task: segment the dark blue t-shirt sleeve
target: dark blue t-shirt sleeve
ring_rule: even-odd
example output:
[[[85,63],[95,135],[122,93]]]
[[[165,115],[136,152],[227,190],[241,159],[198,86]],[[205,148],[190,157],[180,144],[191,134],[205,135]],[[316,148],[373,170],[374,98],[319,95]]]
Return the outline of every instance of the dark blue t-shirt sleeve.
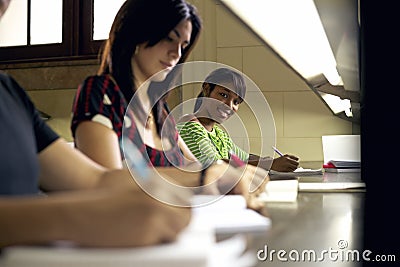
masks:
[[[16,101],[20,102],[24,107],[29,117],[31,117],[32,125],[35,135],[37,151],[38,154],[40,152],[54,141],[59,138],[59,135],[52,130],[40,116],[40,114],[27,94],[21,87],[13,78],[8,76],[8,79],[6,79],[6,83],[10,83],[6,87],[11,95],[16,98]]]

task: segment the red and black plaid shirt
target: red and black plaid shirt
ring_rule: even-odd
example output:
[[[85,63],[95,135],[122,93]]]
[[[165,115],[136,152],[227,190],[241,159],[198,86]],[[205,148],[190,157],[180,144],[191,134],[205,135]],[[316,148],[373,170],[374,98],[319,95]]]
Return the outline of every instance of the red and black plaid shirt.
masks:
[[[122,144],[122,133],[124,122],[125,112],[129,103],[124,96],[118,85],[114,83],[110,75],[102,75],[98,76],[88,76],[85,80],[78,88],[73,105],[73,116],[71,126],[72,135],[75,137],[75,131],[80,122],[90,120],[97,115],[101,115],[109,119],[113,129],[117,134],[119,141],[121,154],[121,158],[124,159]],[[126,116],[130,119],[130,127],[126,129],[129,137],[136,145],[142,153],[146,152],[149,158],[149,165],[158,166],[182,166],[184,163],[184,157],[177,144],[178,136],[178,131],[173,132],[175,141],[176,139],[176,144],[173,144],[172,149],[165,151],[161,151],[148,146],[144,144],[140,136],[133,118],[127,112]],[[173,116],[168,116],[168,119],[173,120]],[[171,121],[173,122],[175,126],[175,121]]]

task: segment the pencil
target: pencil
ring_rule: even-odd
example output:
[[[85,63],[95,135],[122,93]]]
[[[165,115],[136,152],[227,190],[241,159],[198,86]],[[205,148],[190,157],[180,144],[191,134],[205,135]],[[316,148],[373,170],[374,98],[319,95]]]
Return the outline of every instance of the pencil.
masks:
[[[273,150],[280,156],[284,156],[284,154],[278,150],[275,146],[272,146]]]

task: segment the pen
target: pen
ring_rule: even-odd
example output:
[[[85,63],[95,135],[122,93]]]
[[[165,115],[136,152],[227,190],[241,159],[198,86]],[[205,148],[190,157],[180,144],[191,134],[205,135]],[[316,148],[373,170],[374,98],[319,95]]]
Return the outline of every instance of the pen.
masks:
[[[284,154],[278,150],[275,146],[272,146],[273,150],[280,156],[284,156]]]

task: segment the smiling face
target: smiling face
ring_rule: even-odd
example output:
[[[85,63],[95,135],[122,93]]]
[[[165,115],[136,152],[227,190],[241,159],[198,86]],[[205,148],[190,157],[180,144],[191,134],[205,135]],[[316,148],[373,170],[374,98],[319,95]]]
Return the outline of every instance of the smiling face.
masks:
[[[160,81],[164,80],[166,76],[179,61],[182,55],[183,49],[189,45],[192,29],[192,25],[190,20],[183,20],[163,39],[153,46],[146,47],[147,43],[140,44],[137,48],[134,56],[133,57],[133,69],[135,77],[140,84],[158,72],[163,71],[161,75],[157,75],[156,80]]]
[[[231,117],[234,113],[238,111],[239,106],[242,101],[239,95],[232,91],[226,88],[231,88],[232,86],[225,87],[218,85],[216,85],[213,90],[209,93],[208,97],[203,99],[202,109],[207,111],[209,118],[218,123],[222,123]]]

